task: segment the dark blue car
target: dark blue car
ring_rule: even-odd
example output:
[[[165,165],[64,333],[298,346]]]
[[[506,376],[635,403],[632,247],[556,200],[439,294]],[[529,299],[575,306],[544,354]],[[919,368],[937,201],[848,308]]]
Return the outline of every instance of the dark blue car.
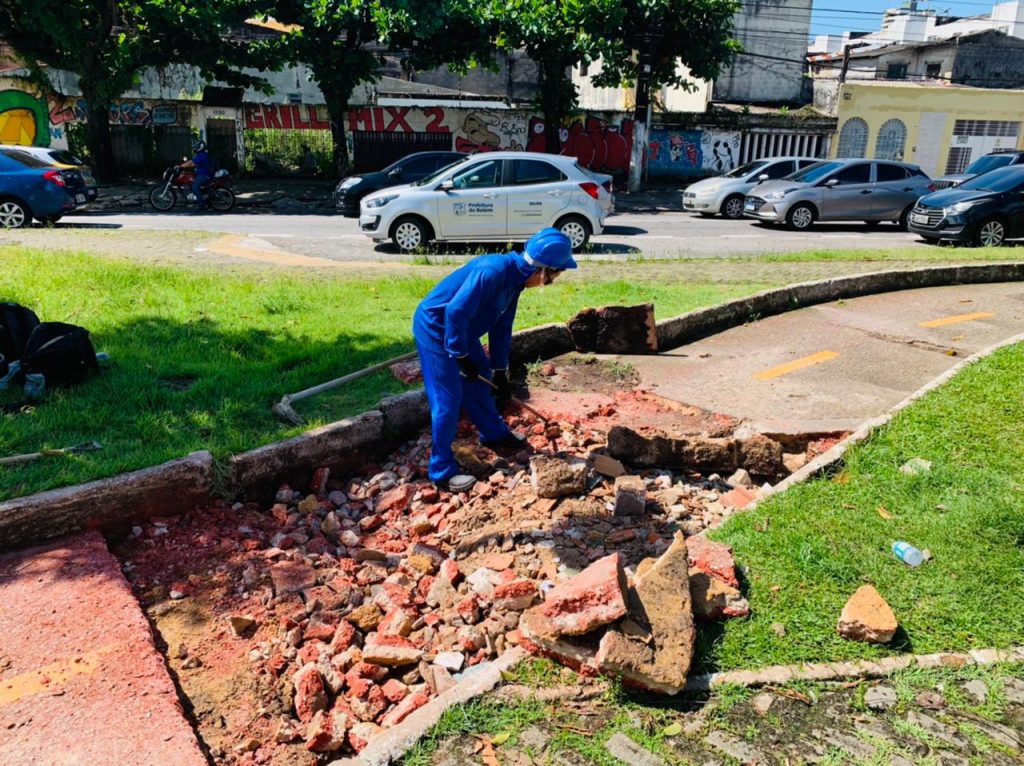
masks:
[[[87,201],[87,191],[82,175],[78,170],[57,168],[18,146],[0,146],[0,228],[16,228],[29,225],[33,218],[45,223],[53,223]]]
[[[924,196],[918,201],[909,218],[909,230],[930,242],[948,241],[983,246],[1000,246],[1007,240],[1024,238],[1024,165],[1013,165],[983,173],[953,188],[946,189]]]

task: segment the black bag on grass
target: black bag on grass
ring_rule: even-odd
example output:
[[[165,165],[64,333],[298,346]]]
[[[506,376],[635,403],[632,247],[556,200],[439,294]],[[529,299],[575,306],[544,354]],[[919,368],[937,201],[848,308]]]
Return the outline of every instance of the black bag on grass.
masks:
[[[31,333],[22,356],[22,371],[26,374],[43,374],[48,386],[78,382],[84,379],[89,373],[98,369],[96,353],[86,329],[78,326],[59,322],[46,322],[38,325]]]
[[[21,359],[30,335],[40,323],[38,317],[31,309],[12,302],[0,302],[0,356],[4,357],[8,363]]]

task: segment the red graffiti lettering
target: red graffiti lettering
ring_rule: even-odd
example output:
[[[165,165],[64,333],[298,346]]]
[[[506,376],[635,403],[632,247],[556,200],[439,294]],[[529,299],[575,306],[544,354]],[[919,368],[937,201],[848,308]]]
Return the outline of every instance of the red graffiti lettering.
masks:
[[[251,105],[246,105],[245,112],[246,128],[255,129],[259,129],[266,128],[264,121],[260,106]]]
[[[384,124],[383,109],[379,107],[372,108],[374,129],[375,130],[381,133],[384,129]]]
[[[422,110],[424,115],[431,118],[424,130],[429,133],[450,133],[450,128],[442,124],[445,116],[445,111],[443,107],[429,107]]]
[[[329,121],[319,119],[318,110],[316,106],[307,106],[307,114],[309,118],[309,123],[313,129],[318,129],[325,130],[330,128],[330,124]]]
[[[293,127],[292,122],[292,113],[290,107],[282,106],[277,108],[280,119],[281,125],[283,129],[290,129]]]
[[[294,128],[299,129],[310,129],[310,124],[302,119],[301,108],[298,106],[292,106],[289,110],[291,114],[292,123]]]
[[[277,107],[270,105],[263,105],[263,118],[266,128],[271,129],[281,129],[282,126]]]
[[[352,132],[360,130],[360,123],[362,126],[362,130],[373,131],[372,116],[370,108],[365,108],[357,110],[351,110],[349,113],[349,128]]]
[[[386,132],[413,132],[413,130],[405,118],[410,111],[410,107],[393,108],[395,107],[387,107],[386,111],[391,118],[391,122],[385,128]]]

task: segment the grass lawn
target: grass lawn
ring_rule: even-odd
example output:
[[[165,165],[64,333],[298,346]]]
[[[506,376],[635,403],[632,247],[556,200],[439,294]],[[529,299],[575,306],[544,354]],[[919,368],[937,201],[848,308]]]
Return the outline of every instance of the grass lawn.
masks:
[[[719,635],[704,634],[699,659],[704,669],[750,668],[779,663],[877,657],[898,652],[932,652],[1024,643],[1024,425],[1021,381],[1024,377],[1024,344],[1003,350],[962,372],[955,379],[907,409],[865,443],[850,450],[842,473],[799,485],[749,513],[736,516],[712,536],[734,546],[737,563],[744,566],[752,611],[750,620],[725,622]],[[880,647],[843,640],[836,633],[837,618],[848,596],[863,583],[873,583],[892,606],[902,628],[891,646]],[[889,545],[900,539],[932,552],[935,560],[912,569],[894,558]],[[914,456],[933,461],[931,472],[914,476],[903,475],[898,468]],[[770,626],[782,623],[787,631],[781,639]]]
[[[13,300],[35,309],[42,319],[77,323],[92,331],[95,348],[112,354],[114,365],[78,388],[52,391],[44,404],[27,413],[4,417],[0,429],[0,456],[99,440],[106,446],[102,451],[0,469],[0,500],[152,465],[206,447],[219,459],[304,430],[278,424],[268,408],[285,393],[294,392],[412,350],[410,328],[412,309],[436,281],[414,266],[396,275],[358,279],[281,269],[223,274],[211,269],[148,266],[100,256],[9,247],[0,256],[0,300]],[[526,293],[519,306],[518,328],[565,319],[586,306],[655,301],[662,318],[764,289],[765,283],[708,284],[688,281],[685,266],[647,279],[638,265],[627,279],[595,269],[585,275],[573,274],[551,286]],[[384,372],[352,384],[340,393],[314,398],[297,406],[313,425],[364,411],[384,396],[405,388]],[[0,402],[20,401],[20,390],[0,393]]]

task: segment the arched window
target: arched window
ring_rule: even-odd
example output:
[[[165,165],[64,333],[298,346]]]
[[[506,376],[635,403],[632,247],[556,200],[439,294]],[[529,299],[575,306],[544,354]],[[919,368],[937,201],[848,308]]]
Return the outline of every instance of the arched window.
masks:
[[[868,131],[867,123],[862,118],[851,118],[845,122],[840,132],[837,154],[837,158],[864,158],[866,154]]]
[[[876,142],[875,159],[894,160],[902,160],[904,156],[904,149],[907,131],[904,122],[898,119],[891,119],[883,123],[879,130]]]

